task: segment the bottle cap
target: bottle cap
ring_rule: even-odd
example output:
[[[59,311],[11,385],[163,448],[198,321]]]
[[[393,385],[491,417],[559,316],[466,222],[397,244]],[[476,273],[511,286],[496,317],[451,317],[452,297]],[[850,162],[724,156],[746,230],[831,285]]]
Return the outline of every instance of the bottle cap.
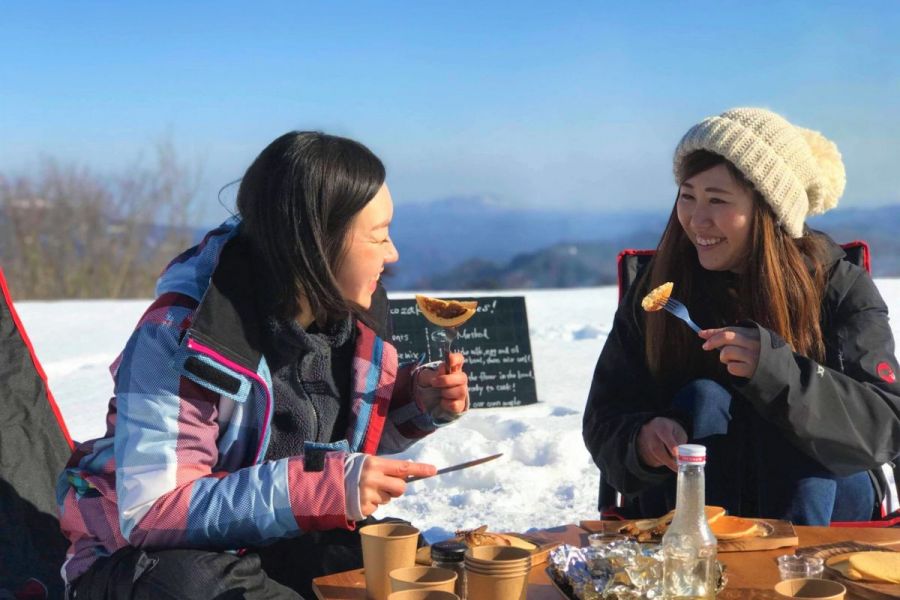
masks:
[[[695,444],[682,444],[677,447],[677,458],[678,462],[689,463],[706,463],[706,446]]]
[[[465,553],[468,548],[464,543],[451,540],[445,540],[431,545],[431,557],[433,561],[446,562],[457,562],[464,561]]]

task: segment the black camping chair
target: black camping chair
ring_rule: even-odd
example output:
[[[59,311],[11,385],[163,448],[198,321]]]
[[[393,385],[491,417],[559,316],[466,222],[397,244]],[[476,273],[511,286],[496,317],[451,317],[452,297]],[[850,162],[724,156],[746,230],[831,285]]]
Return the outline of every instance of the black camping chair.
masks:
[[[886,490],[885,498],[882,503],[880,519],[867,522],[832,523],[832,526],[872,526],[883,527],[900,525],[900,513],[897,508],[900,503],[895,482],[900,482],[900,462],[896,468],[885,464],[883,475],[876,484]],[[628,519],[646,516],[640,514],[638,506],[617,492],[605,479],[601,471],[599,489],[598,508],[603,519]],[[640,249],[627,249],[620,252],[617,258],[618,292],[620,302],[641,271],[650,262],[656,250]],[[846,255],[846,260],[871,272],[870,249],[866,242],[857,240],[841,245]]]
[[[0,535],[0,598],[62,598],[64,593],[60,571],[68,544],[59,528],[55,495],[56,478],[64,467],[73,449],[73,444],[54,399],[47,386],[46,378],[13,305],[3,274],[0,268],[0,397]]]

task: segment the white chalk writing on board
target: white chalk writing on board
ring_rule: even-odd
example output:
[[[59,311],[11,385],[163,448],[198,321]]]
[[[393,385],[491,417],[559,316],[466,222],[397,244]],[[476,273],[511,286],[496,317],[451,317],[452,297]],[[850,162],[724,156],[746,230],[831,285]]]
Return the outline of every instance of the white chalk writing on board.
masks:
[[[524,297],[479,297],[476,313],[465,325],[458,328],[458,336],[452,348],[465,356],[464,369],[468,376],[471,407],[514,406],[537,402]],[[400,363],[442,360],[443,353],[439,328],[427,322],[421,314],[413,300],[391,300],[389,311],[394,325],[392,342],[397,349]],[[466,301],[472,298],[455,298]]]

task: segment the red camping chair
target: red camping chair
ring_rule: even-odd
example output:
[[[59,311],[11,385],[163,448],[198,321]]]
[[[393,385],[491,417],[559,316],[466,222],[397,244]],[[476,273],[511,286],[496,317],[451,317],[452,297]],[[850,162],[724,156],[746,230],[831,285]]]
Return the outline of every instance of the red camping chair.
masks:
[[[831,526],[842,526],[857,527],[862,526],[883,527],[900,526],[900,500],[898,496],[897,485],[900,481],[900,463],[895,467],[888,465],[883,466],[882,481],[879,482],[886,493],[881,505],[880,519],[866,522],[833,522]],[[617,258],[618,292],[620,302],[641,271],[650,261],[656,250],[643,250],[627,249],[620,252]],[[606,481],[601,471],[598,508],[603,519],[626,519],[639,517],[636,507],[620,494]],[[846,259],[852,263],[865,268],[867,272],[871,272],[870,249],[865,241],[854,241],[841,245],[846,255]]]
[[[29,339],[15,310],[3,274],[0,268],[0,394],[0,455],[3,459],[0,469],[0,598],[62,598],[64,591],[60,571],[68,544],[59,529],[55,493],[56,480],[71,455],[73,444]]]

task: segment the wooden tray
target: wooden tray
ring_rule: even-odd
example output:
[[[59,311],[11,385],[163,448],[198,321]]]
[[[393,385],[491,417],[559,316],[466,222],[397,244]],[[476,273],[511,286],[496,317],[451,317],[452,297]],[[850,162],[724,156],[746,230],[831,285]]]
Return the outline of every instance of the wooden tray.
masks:
[[[754,589],[730,589],[726,587],[724,590],[716,595],[716,600],[784,600],[784,597],[778,594],[774,590]],[[578,600],[571,592],[571,588],[565,588],[561,586],[551,577],[550,580],[552,585],[562,598],[569,600]]]
[[[880,551],[895,552],[892,548],[850,541],[799,548],[797,554],[817,556],[826,560],[824,573],[827,578],[835,580],[843,584],[851,595],[868,600],[884,600],[900,598],[900,584],[860,582],[845,577],[839,570],[827,565],[827,559],[843,554],[864,551]]]
[[[792,524],[788,521],[765,519],[753,519],[758,522],[765,533],[756,536],[729,540],[722,540],[718,542],[718,552],[727,552],[769,550],[798,545],[799,540]],[[579,522],[582,528],[593,533],[616,533],[628,521],[595,521],[588,520]],[[653,541],[659,542],[659,538]]]
[[[503,535],[513,536],[530,543],[536,546],[532,553],[532,566],[542,564],[547,562],[550,550],[559,545],[560,542],[551,540],[538,534],[503,533]],[[418,549],[416,557],[416,563],[424,565],[431,565],[430,545]],[[459,538],[450,538],[459,541],[463,541]]]

